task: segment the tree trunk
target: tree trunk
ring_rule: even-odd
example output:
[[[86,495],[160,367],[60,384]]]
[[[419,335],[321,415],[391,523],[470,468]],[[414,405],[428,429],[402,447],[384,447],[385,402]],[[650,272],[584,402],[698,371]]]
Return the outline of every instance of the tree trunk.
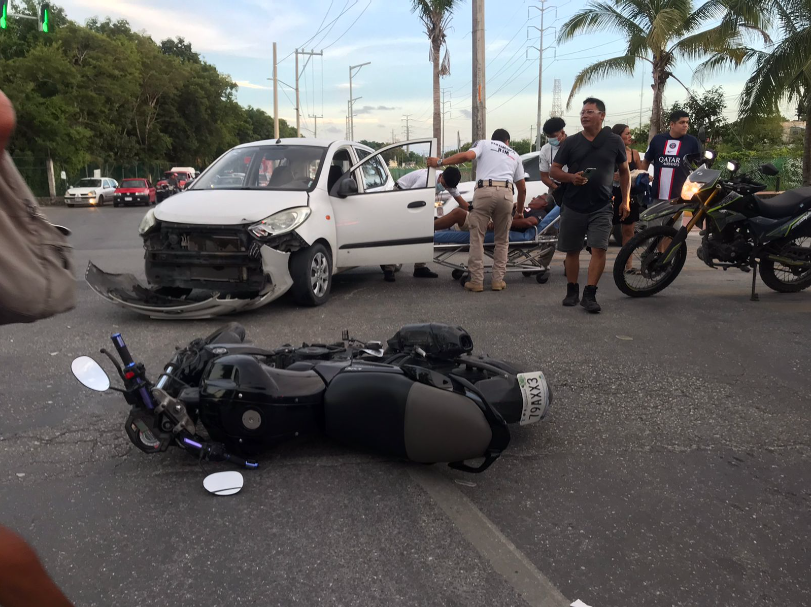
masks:
[[[807,83],[806,87],[805,104],[805,126],[802,177],[804,186],[811,186],[811,84]]]
[[[663,91],[666,79],[662,73],[654,66],[653,73],[653,82],[654,90],[648,142],[656,135],[664,131],[661,123],[663,98]]]
[[[440,74],[441,48],[439,40],[432,40],[433,85],[433,136],[437,141],[438,146],[437,151],[437,156],[442,156],[441,127],[441,112],[440,89]]]

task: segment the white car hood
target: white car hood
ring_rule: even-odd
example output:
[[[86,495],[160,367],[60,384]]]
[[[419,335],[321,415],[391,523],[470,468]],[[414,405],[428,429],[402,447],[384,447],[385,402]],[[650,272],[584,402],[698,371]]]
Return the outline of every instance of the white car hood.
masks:
[[[158,221],[203,225],[233,225],[257,222],[285,209],[307,205],[308,199],[307,193],[302,191],[199,190],[189,190],[167,198],[155,208],[155,216]]]
[[[67,193],[72,195],[75,194],[87,194],[93,191],[97,192],[104,189],[106,189],[98,185],[97,187],[93,187],[73,188],[68,189]]]

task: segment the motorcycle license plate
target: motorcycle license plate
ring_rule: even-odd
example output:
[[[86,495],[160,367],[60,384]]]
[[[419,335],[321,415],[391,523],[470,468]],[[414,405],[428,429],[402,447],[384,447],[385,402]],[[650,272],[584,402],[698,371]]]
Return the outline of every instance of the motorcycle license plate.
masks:
[[[549,388],[543,373],[539,371],[530,373],[519,373],[517,377],[523,400],[523,408],[520,421],[520,425],[528,425],[542,420],[545,416],[548,410],[550,402]]]
[[[125,197],[125,201],[132,201],[132,197]]]

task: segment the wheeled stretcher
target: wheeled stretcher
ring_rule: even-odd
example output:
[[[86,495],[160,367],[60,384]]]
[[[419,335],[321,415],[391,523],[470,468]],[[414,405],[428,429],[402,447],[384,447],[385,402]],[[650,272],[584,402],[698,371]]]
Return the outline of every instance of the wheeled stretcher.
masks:
[[[549,277],[549,265],[556,249],[559,215],[540,230],[533,228],[524,232],[510,232],[507,266],[507,272],[521,272],[525,276],[535,275],[538,283],[543,284],[547,282]],[[469,278],[469,270],[467,264],[467,259],[470,247],[470,232],[453,230],[442,230],[434,233],[434,263],[452,269],[452,277],[463,285]],[[485,256],[492,261],[494,252],[493,233],[488,231],[485,239],[484,248]],[[492,272],[492,263],[485,265],[485,273]]]

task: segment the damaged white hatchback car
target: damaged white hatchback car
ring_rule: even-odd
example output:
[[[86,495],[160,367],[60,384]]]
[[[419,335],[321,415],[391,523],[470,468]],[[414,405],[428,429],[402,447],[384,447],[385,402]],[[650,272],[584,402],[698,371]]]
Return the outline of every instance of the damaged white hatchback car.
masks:
[[[376,151],[355,142],[305,139],[281,139],[240,145],[220,157],[196,179],[189,189],[162,202],[146,214],[139,229],[145,246],[145,272],[149,286],[142,285],[133,275],[107,273],[90,263],[85,278],[96,292],[113,303],[155,318],[202,318],[259,308],[291,290],[299,304],[320,305],[328,300],[334,273],[357,266],[426,262],[432,259],[436,172],[431,168],[424,189],[398,190],[382,155],[407,146],[433,154],[437,144],[431,139],[402,142]]]

